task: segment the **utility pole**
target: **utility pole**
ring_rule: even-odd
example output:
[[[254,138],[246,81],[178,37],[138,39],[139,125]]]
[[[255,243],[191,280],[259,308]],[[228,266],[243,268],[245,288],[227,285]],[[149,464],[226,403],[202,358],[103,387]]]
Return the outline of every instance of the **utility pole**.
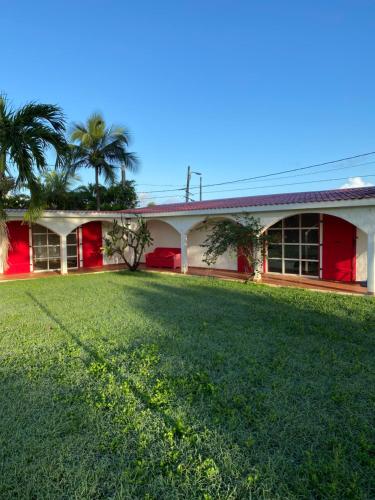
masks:
[[[188,202],[189,202],[190,192],[190,186],[191,172],[191,168],[192,167],[188,166],[187,173],[186,191],[185,197],[185,201]]]
[[[202,201],[202,175],[200,175],[200,184],[199,189],[200,197],[200,201]]]

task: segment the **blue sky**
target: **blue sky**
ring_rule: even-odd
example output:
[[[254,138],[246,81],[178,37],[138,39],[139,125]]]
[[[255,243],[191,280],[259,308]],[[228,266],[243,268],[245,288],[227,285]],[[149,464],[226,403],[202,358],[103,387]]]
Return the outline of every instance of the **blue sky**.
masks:
[[[250,177],[375,150],[375,2],[369,0],[335,1],[238,1],[234,0],[128,1],[3,1],[1,8],[2,28],[0,38],[2,66],[0,88],[17,105],[29,100],[58,103],[63,107],[69,122],[83,120],[96,109],[102,111],[108,123],[125,124],[132,130],[133,140],[132,149],[138,153],[143,166],[135,177],[140,192],[171,189],[184,184],[187,164],[204,174],[204,184]],[[375,168],[375,155],[365,160],[341,164],[345,169],[318,173],[281,180],[255,182],[204,189],[204,199],[265,193],[308,190],[338,187],[346,183],[343,178],[362,176],[365,182],[375,182]],[[144,194],[145,201],[152,197],[158,202],[179,200],[178,191]],[[331,178],[340,180],[275,187],[271,186]],[[93,180],[93,173],[82,172],[83,181]]]

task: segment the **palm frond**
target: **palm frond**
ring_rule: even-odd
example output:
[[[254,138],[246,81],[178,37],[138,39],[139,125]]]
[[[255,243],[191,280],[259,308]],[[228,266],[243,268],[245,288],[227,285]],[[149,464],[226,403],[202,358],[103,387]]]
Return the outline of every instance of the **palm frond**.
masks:
[[[29,126],[34,126],[38,123],[46,122],[56,131],[61,133],[65,131],[65,117],[60,107],[56,105],[34,103],[36,102],[30,102],[13,113],[13,118],[15,125],[20,127]]]

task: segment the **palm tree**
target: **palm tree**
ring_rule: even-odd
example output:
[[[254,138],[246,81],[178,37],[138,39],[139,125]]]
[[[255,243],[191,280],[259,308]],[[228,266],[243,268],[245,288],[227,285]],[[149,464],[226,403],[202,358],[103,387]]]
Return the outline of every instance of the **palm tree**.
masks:
[[[79,123],[74,125],[71,135],[71,139],[74,143],[72,167],[75,169],[83,168],[92,168],[95,172],[96,200],[97,210],[100,210],[100,196],[99,179],[103,175],[105,183],[113,183],[116,179],[117,170],[121,168],[123,172],[126,168],[132,171],[136,171],[138,167],[138,160],[135,154],[127,151],[130,139],[128,131],[124,128],[111,126],[107,128],[103,117],[100,113],[95,113],[90,116],[85,124]],[[124,173],[121,177],[125,180]]]
[[[52,209],[62,209],[64,210],[73,207],[70,207],[71,190],[74,183],[81,179],[67,168],[63,167],[47,171],[43,176],[42,193],[43,201],[46,207]]]
[[[4,270],[6,266],[9,243],[6,222],[6,215],[1,201],[13,186],[18,187],[22,185],[30,190],[31,200],[28,216],[40,209],[40,188],[38,180],[38,174],[43,172],[47,165],[47,150],[52,147],[56,153],[58,163],[66,152],[67,144],[64,136],[65,126],[65,120],[62,111],[58,106],[33,102],[28,103],[18,109],[11,108],[5,95],[0,97],[0,184],[1,188],[0,197],[0,264]]]

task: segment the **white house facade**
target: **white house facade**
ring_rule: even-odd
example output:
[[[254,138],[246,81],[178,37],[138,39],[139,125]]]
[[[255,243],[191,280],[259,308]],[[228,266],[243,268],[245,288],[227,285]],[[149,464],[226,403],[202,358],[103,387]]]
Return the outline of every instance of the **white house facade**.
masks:
[[[317,279],[352,282],[367,282],[368,293],[375,294],[375,187],[257,196],[164,205],[112,212],[45,211],[40,219],[30,225],[23,223],[24,210],[8,210],[7,215],[9,236],[11,245],[7,270],[0,269],[0,273],[15,274],[45,271],[59,271],[64,275],[72,269],[101,267],[116,263],[113,259],[106,258],[100,251],[105,236],[114,220],[131,219],[141,214],[146,220],[154,240],[153,246],[146,251],[150,252],[155,248],[179,248],[181,255],[181,272],[187,273],[189,267],[205,267],[202,244],[207,234],[207,220],[240,218],[248,214],[258,218],[262,226],[276,237],[267,249],[261,272],[313,277]],[[241,261],[238,256],[228,253],[219,258],[214,267],[241,272]]]

